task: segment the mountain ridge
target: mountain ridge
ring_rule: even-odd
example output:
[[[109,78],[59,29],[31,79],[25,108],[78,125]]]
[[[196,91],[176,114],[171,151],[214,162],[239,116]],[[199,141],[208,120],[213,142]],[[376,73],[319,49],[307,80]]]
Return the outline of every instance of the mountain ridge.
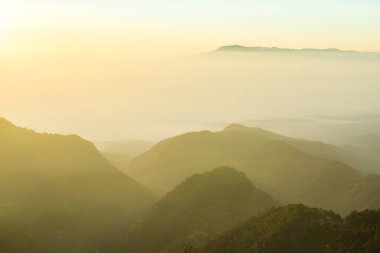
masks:
[[[77,135],[66,135],[39,133],[29,129],[19,127],[4,119],[0,119],[0,202],[4,212],[12,216],[21,225],[22,229],[33,235],[36,239],[53,252],[62,253],[68,252],[79,253],[87,252],[83,250],[88,246],[88,252],[94,251],[100,240],[112,236],[122,230],[129,229],[136,218],[156,200],[156,196],[148,188],[129,177],[111,165],[100,153],[93,144]]]
[[[375,54],[379,54],[379,52],[360,51],[348,50],[344,50],[336,48],[291,48],[269,47],[253,46],[231,45],[226,45],[220,47],[213,52],[294,52],[317,53],[348,53]]]
[[[361,212],[354,211],[344,218],[334,212],[316,208],[312,208],[297,204],[281,207],[275,207],[260,215],[251,218],[242,224],[240,224],[233,229],[214,239],[207,242],[201,251],[206,253],[257,252],[265,253],[282,252],[307,252],[330,253],[356,253],[360,252],[371,253],[379,251],[379,231],[377,228],[380,223],[380,210],[365,210]]]
[[[375,191],[367,189],[362,183],[365,179],[361,172],[347,163],[352,157],[339,147],[323,143],[291,138],[258,128],[251,128],[237,124],[233,124],[218,132],[204,131],[187,133],[161,141],[150,150],[131,161],[128,173],[145,184],[164,193],[171,190],[177,184],[194,173],[201,173],[211,167],[226,166],[234,167],[243,172],[252,180],[255,185],[279,200],[282,204],[299,203],[334,210],[340,213],[346,213],[354,209],[373,208],[380,207],[380,202],[376,201],[378,195]],[[362,198],[367,200],[359,203],[353,200]],[[349,191],[351,195],[345,194]]]
[[[262,212],[272,207],[278,205],[276,201],[266,193],[256,188],[244,173],[229,167],[224,166],[202,173],[197,173],[189,177],[179,184],[171,191],[169,192],[150,209],[121,244],[118,252],[144,252],[144,250],[150,250],[162,253],[172,253],[181,252],[182,244],[188,241],[202,243],[208,238],[212,237],[226,230],[247,219],[251,216]]]

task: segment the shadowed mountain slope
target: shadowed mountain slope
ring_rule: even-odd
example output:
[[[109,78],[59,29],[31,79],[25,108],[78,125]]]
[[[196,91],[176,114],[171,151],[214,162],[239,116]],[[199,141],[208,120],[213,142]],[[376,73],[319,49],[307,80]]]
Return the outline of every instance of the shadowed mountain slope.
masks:
[[[153,206],[147,214],[127,238],[121,245],[118,252],[144,252],[144,250],[166,253],[173,252],[180,252],[184,243],[189,241],[201,244],[207,239],[211,238],[230,228],[256,214],[276,205],[275,201],[267,194],[255,188],[244,174],[228,167],[220,167],[209,172],[194,175],[185,180]]]
[[[86,252],[86,247],[96,248],[97,241],[103,239],[129,227],[142,211],[151,205],[156,197],[146,188],[113,167],[102,157],[93,144],[75,135],[64,136],[53,134],[42,134],[23,128],[19,128],[4,119],[0,119],[0,203],[4,208],[6,212],[11,213],[22,227],[54,252]]]
[[[12,219],[11,215],[4,213],[4,209],[0,207],[0,252],[7,253],[51,253],[48,249],[42,245],[42,243],[37,240],[30,235],[27,231],[18,225],[16,221]]]

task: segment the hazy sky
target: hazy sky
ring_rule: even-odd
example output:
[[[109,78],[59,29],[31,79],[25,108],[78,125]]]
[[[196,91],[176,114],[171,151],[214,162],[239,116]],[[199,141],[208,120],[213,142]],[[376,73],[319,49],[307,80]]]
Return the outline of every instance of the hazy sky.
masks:
[[[370,63],[361,61],[356,68],[352,58],[346,66],[340,62],[328,63],[336,70],[319,69],[312,82],[313,87],[296,91],[283,93],[285,97],[279,100],[276,91],[278,83],[289,83],[295,77],[297,86],[307,81],[313,70],[290,70],[292,77],[285,73],[283,67],[289,62],[275,63],[274,69],[283,74],[275,78],[262,73],[258,76],[255,71],[271,72],[274,68],[267,58],[265,68],[237,69],[229,75],[220,75],[220,71],[226,71],[226,66],[219,68],[198,62],[187,65],[177,64],[178,57],[206,52],[228,44],[288,47],[336,48],[369,51],[380,51],[380,0],[321,0],[317,1],[273,0],[260,1],[254,0],[194,0],[190,1],[150,0],[127,1],[115,0],[102,1],[98,0],[0,0],[0,116],[4,116],[18,124],[42,131],[69,133],[74,132],[94,140],[102,140],[122,138],[158,138],[194,128],[185,125],[187,121],[211,122],[247,120],[255,116],[266,117],[277,117],[280,113],[277,108],[283,107],[287,116],[329,111],[333,98],[327,103],[306,99],[304,108],[290,104],[297,95],[328,94],[329,90],[323,83],[335,81],[335,92],[347,95],[339,98],[340,107],[356,108],[360,111],[377,111],[378,105],[374,96],[379,89],[373,78],[378,77],[378,61]],[[347,77],[344,69],[350,69],[353,76]],[[257,89],[267,97],[258,96]],[[178,128],[179,122],[187,127]],[[364,78],[366,86],[358,80]],[[314,63],[320,67],[326,63]],[[254,105],[261,110],[253,110]]]
[[[380,2],[376,0],[275,0],[236,0],[232,1],[222,0],[194,0],[190,1],[160,0],[145,0],[133,1],[109,0],[105,1],[95,0],[0,0],[0,28],[2,32],[2,44],[9,42],[7,50],[14,43],[18,44],[28,43],[29,40],[35,41],[37,36],[46,43],[52,43],[47,32],[60,31],[56,36],[78,36],[77,30],[88,35],[108,28],[108,33],[115,35],[108,40],[124,39],[144,49],[151,47],[161,47],[163,43],[178,54],[196,52],[200,50],[207,50],[223,44],[238,44],[297,47],[336,47],[348,49],[380,51],[380,34],[377,30],[380,26]],[[20,30],[35,30],[33,34],[23,34]],[[17,32],[3,32],[9,30],[17,29]],[[24,48],[28,45],[18,45]]]

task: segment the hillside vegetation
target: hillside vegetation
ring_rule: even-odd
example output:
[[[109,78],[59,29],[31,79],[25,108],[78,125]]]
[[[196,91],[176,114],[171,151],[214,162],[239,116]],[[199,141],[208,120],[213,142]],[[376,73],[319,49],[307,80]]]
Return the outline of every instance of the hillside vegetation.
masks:
[[[26,129],[17,127],[4,119],[0,119],[0,204],[4,213],[10,214],[22,229],[13,231],[25,231],[53,252],[83,252],[96,250],[98,240],[108,238],[131,227],[137,217],[153,203],[156,198],[146,187],[141,185],[114,168],[102,157],[93,144],[75,135],[66,136],[51,134],[42,134]]]
[[[218,238],[209,242],[202,251],[204,253],[238,253],[242,252],[251,253],[302,253],[374,253],[380,251],[380,211],[372,211],[368,210],[360,212],[353,212],[343,219],[339,215],[332,212],[314,208],[310,208],[302,205],[290,205],[290,206],[275,208],[257,217],[252,218],[243,224],[226,233]]]
[[[133,230],[121,244],[117,252],[141,252],[148,251],[164,253],[180,252],[185,242],[191,242],[200,245],[205,241],[217,235],[254,215],[270,208],[277,204],[269,195],[256,188],[252,184],[243,173],[227,167],[219,167],[209,172],[193,175],[180,184],[154,205],[141,221]]]

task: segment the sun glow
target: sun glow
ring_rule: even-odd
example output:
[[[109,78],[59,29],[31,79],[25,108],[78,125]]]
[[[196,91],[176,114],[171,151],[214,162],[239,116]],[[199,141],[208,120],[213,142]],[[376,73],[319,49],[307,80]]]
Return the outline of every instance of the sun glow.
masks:
[[[0,29],[7,29],[12,27],[12,22],[10,21],[14,18],[11,17],[14,17],[14,10],[12,10],[11,5],[8,3],[1,3],[0,1]]]
[[[20,27],[22,26],[17,22],[18,20],[17,16],[18,16],[17,12],[15,10],[14,6],[9,3],[0,2],[0,52],[2,56],[3,54],[8,52],[9,46],[9,36],[11,31]]]
[[[37,15],[34,15],[32,6],[27,5],[16,2],[15,3],[11,3],[1,2],[0,0],[0,30],[7,30],[28,27],[31,25],[31,21],[30,18],[35,16]]]
[[[18,1],[10,2],[0,1],[0,53],[2,57],[11,54],[14,42],[18,40],[20,31],[31,27],[32,25],[28,19],[31,17],[30,13],[32,9]]]

